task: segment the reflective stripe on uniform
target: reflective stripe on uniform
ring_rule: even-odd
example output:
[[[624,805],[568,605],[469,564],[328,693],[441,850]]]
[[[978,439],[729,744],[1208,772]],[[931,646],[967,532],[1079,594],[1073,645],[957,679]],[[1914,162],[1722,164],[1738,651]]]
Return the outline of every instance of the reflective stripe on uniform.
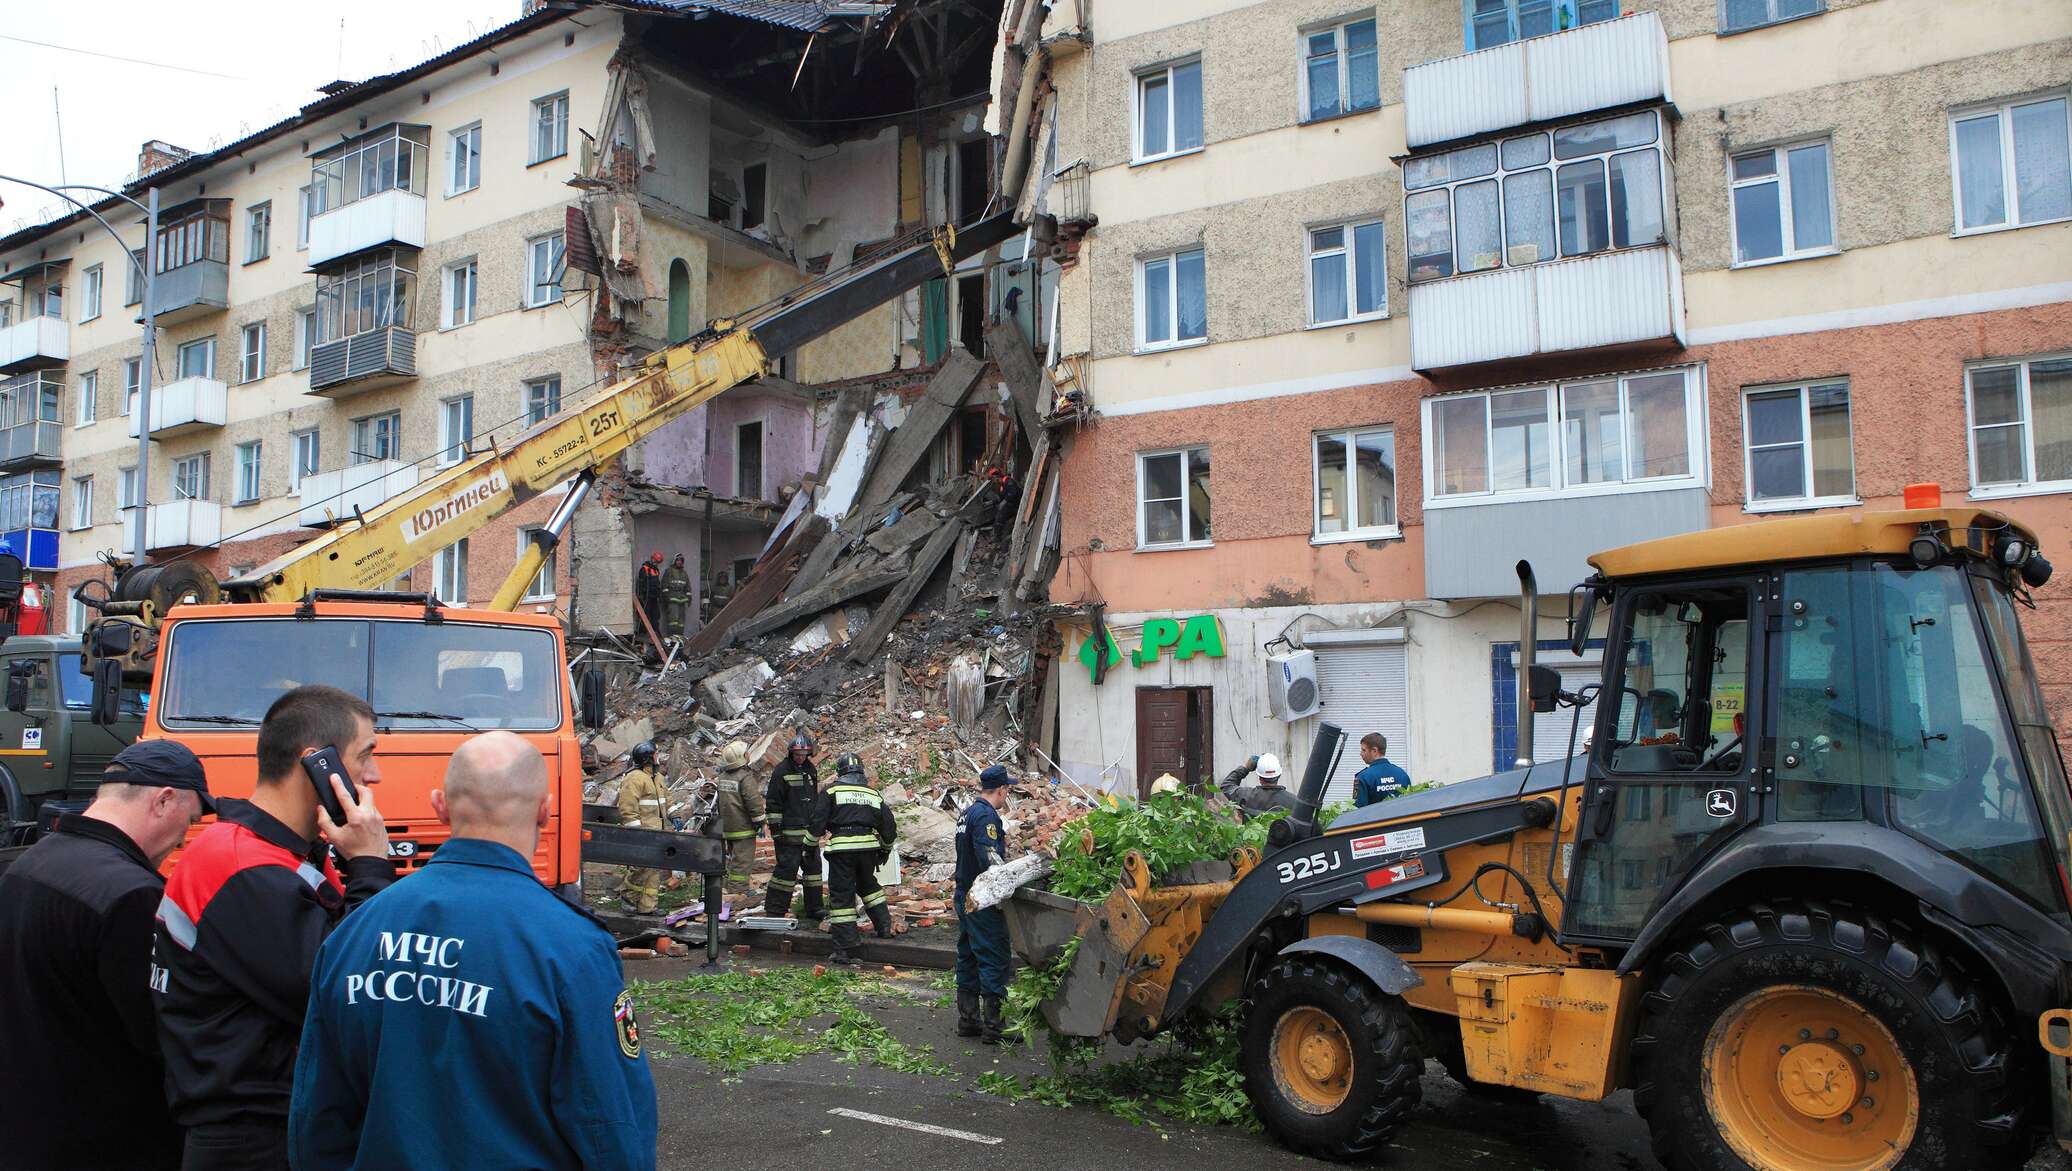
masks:
[[[886,905],[887,897],[885,892],[881,889],[863,897],[863,902],[866,907],[877,907]]]
[[[789,892],[797,886],[796,881],[778,878],[772,878],[767,886],[771,890]]]
[[[807,835],[806,829],[785,829],[780,831],[782,837],[788,840],[797,841],[803,841]]]
[[[728,831],[723,833],[723,838],[730,840],[737,840],[755,837],[756,831],[752,830],[743,830],[741,831]]]
[[[198,938],[196,925],[183,909],[169,895],[162,898],[157,917],[175,943],[186,950],[192,951]]]
[[[853,907],[846,909],[834,909],[829,912],[830,923],[841,924],[845,923],[852,924],[857,921],[857,912]]]
[[[838,835],[831,837],[825,849],[829,852],[838,852],[851,850],[868,849],[874,850],[880,847],[880,838],[875,833]]]
[[[822,882],[824,876],[822,872],[809,872],[801,874],[801,881],[810,884],[818,884]]]

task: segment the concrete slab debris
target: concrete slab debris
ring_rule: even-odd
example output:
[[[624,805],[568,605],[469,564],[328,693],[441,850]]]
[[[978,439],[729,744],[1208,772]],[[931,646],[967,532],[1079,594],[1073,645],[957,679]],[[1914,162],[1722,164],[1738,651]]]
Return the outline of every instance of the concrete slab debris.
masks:
[[[738,716],[748,708],[759,690],[774,677],[775,673],[766,661],[758,659],[710,675],[698,684],[697,695],[707,712],[727,718]]]

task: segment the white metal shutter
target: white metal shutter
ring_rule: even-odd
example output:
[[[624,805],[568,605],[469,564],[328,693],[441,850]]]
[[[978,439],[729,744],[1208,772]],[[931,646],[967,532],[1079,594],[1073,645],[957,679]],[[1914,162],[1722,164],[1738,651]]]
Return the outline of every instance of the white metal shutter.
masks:
[[[1560,705],[1553,712],[1533,713],[1534,745],[1533,756],[1536,763],[1559,761],[1567,755],[1572,731],[1575,739],[1574,750],[1579,753],[1594,726],[1595,696],[1582,710],[1580,726],[1574,724],[1576,709]],[[1574,692],[1586,684],[1597,683],[1601,676],[1601,667],[1596,662],[1558,665],[1564,691]]]
[[[1321,718],[1339,726],[1347,733],[1343,752],[1327,786],[1324,798],[1325,803],[1352,799],[1354,776],[1363,765],[1358,752],[1359,739],[1369,732],[1380,732],[1389,740],[1389,759],[1411,773],[1413,783],[1417,781],[1410,735],[1406,647],[1400,643],[1315,646],[1321,698]],[[1289,786],[1298,786],[1306,756],[1284,763]]]

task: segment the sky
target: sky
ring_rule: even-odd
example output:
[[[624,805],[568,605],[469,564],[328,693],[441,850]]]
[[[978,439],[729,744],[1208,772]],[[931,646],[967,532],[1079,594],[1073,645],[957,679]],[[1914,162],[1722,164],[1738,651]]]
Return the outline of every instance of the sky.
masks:
[[[140,144],[154,137],[198,152],[222,145],[271,124],[320,96],[316,87],[338,79],[359,81],[411,65],[519,17],[521,0],[143,0],[48,0],[6,4],[7,18],[0,21],[0,173],[54,186],[65,181],[114,188],[134,174]],[[44,192],[0,181],[0,235],[48,218],[64,206]]]

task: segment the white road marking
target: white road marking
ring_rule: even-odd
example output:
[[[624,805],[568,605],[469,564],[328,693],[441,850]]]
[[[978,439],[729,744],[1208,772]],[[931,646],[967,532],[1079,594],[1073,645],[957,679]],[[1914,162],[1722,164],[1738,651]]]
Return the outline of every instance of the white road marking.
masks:
[[[1003,1142],[1002,1138],[844,1108],[833,1108],[828,1114],[925,1133],[988,1145],[997,1145]]]

